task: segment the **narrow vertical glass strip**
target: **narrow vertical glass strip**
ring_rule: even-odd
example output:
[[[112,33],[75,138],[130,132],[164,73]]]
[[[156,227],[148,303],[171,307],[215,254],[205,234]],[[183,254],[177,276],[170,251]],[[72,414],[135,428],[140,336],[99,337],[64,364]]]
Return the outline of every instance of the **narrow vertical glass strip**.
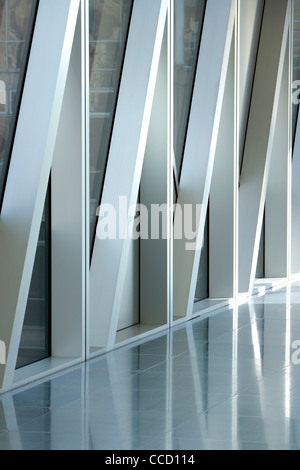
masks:
[[[194,302],[198,302],[205,299],[209,297],[209,209],[208,209],[205,227],[204,233],[203,246],[201,252],[201,256],[200,260],[196,286]]]
[[[245,149],[249,119],[250,115],[252,97],[256,71],[259,47],[261,36],[264,17],[265,5],[265,0],[258,2],[240,2],[239,25],[240,34],[239,37],[240,48],[239,55],[239,134],[239,148],[240,152],[239,159],[239,171],[241,176],[243,167],[244,149]]]
[[[174,5],[174,156],[175,172],[176,178],[179,183],[188,125],[198,59],[204,17],[206,4],[206,0],[175,0]]]
[[[51,355],[51,251],[51,190],[49,185],[44,207],[34,265],[23,327],[20,345],[17,362],[17,368],[45,359]]]
[[[0,211],[2,206],[9,167],[20,107],[33,34],[38,7],[38,0],[0,0]]]
[[[257,263],[256,274],[256,279],[263,279],[265,276],[265,222],[266,218],[264,213],[262,228],[261,232],[261,236],[259,248]]]
[[[97,216],[97,208],[100,204],[107,163],[120,82],[130,22],[133,0],[90,0],[89,4],[90,70],[90,189],[90,244],[92,253],[96,230]],[[121,165],[127,163],[119,161]]]

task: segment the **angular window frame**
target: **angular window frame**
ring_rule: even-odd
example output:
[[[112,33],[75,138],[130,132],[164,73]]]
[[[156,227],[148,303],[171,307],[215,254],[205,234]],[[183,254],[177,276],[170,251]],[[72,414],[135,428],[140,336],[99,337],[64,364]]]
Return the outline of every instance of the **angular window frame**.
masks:
[[[199,35],[195,47],[195,62],[192,67],[193,71],[192,70],[193,77],[192,75],[190,90],[190,94],[186,108],[186,113],[187,119],[183,130],[177,129],[178,134],[182,133],[183,136],[181,146],[180,144],[181,149],[180,162],[179,166],[177,168],[176,157],[176,148],[178,145],[178,140],[176,143],[174,142],[174,166],[176,163],[176,168],[174,169],[174,173],[175,189],[177,194],[180,186],[180,182],[182,170],[183,162],[188,130],[192,104],[194,91],[196,82],[196,77],[200,50],[204,24],[207,7],[207,0],[204,0],[202,19],[201,24],[199,24]],[[173,25],[175,35],[175,24],[174,27]],[[175,93],[173,98],[175,100]],[[174,88],[174,94],[175,92],[175,86]],[[175,116],[172,117],[175,118]]]
[[[20,70],[17,91],[16,89],[15,104],[16,108],[12,114],[6,147],[1,174],[0,175],[0,217],[1,214],[5,192],[12,152],[18,120],[21,104],[23,91],[25,83],[30,53],[34,32],[39,5],[39,0],[32,0],[32,9],[29,21],[27,37],[25,41],[24,60],[24,66]]]
[[[22,339],[19,348],[16,369],[20,369],[36,362],[38,362],[51,356],[52,352],[51,337],[51,321],[52,299],[52,249],[51,212],[52,211],[51,196],[52,191],[51,184],[51,175],[50,175],[44,208],[44,221],[45,225],[44,230],[45,240],[44,238],[45,248],[44,254],[45,258],[45,286],[44,284],[45,294],[44,298],[45,302],[44,321],[45,327],[43,339],[43,353],[39,355],[37,354],[31,359],[25,359],[22,355]],[[24,317],[23,330],[26,325],[27,315],[29,313],[28,306],[29,306],[31,287],[28,295],[26,311]],[[37,257],[38,247],[40,242],[41,230],[36,250],[35,261]],[[36,270],[35,263],[34,265],[31,281],[32,285],[33,276],[36,275],[35,268]],[[40,223],[42,228],[43,219]],[[41,270],[39,270],[39,274],[41,274]]]
[[[131,0],[131,5],[130,10],[128,13],[128,22],[125,34],[124,42],[123,46],[122,55],[119,62],[119,75],[116,81],[116,88],[111,114],[112,112],[112,116],[110,125],[108,142],[107,146],[106,159],[104,163],[103,177],[101,187],[99,191],[98,206],[101,205],[102,196],[109,156],[114,125],[119,94],[123,71],[125,58],[127,47],[128,39],[131,23],[134,0]],[[92,260],[97,228],[97,214],[94,218],[93,214],[90,214],[90,264]],[[89,120],[93,114],[94,113],[89,113]],[[90,83],[89,85],[89,96],[90,94]],[[90,192],[90,203],[91,201],[91,190]],[[87,138],[90,139],[90,134]],[[91,69],[88,71],[91,72]]]

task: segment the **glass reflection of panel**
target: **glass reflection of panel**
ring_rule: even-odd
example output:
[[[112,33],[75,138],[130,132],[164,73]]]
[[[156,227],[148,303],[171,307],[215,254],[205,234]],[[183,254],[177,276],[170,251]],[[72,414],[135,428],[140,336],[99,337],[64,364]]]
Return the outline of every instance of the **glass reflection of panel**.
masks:
[[[259,250],[257,263],[256,276],[257,279],[263,279],[265,276],[265,215],[264,215],[262,228],[261,235]]]
[[[50,325],[51,285],[51,239],[50,190],[49,188],[45,204],[36,253],[25,317],[20,346],[17,363],[17,368],[19,368],[46,358],[50,356]]]
[[[195,76],[204,15],[206,0],[175,0],[175,8],[174,15],[175,19],[174,34],[175,41],[174,48],[174,115],[174,150],[178,179],[180,174],[183,156],[187,128],[189,116]]]
[[[294,15],[293,38],[293,82],[300,79],[300,0],[294,0]],[[292,114],[293,124],[292,122],[293,130],[293,143],[295,138],[295,133],[298,116],[299,109],[299,105],[294,103],[292,107]],[[299,100],[300,93],[296,93],[295,97]],[[299,89],[299,86],[296,87]]]
[[[90,210],[91,250],[95,234],[97,218],[96,214],[101,198],[102,191],[108,155],[115,110],[128,32],[133,0],[90,0],[89,5],[90,27],[90,145]]]
[[[209,297],[209,258],[208,260],[209,252],[209,211],[208,213],[205,228],[203,246],[201,251],[201,255],[198,273],[196,288],[194,301],[197,302],[205,299]]]
[[[18,115],[18,111],[21,99],[33,31],[35,18],[38,6],[38,0],[0,0],[0,208],[2,204],[4,193],[11,152]],[[14,102],[12,107],[10,100],[13,96]]]

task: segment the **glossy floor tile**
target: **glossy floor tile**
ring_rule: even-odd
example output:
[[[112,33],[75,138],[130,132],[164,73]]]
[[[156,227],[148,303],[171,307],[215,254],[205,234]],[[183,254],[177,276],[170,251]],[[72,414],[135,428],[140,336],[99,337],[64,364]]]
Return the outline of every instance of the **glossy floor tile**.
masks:
[[[300,448],[300,291],[299,282],[253,298],[249,302],[232,308],[224,308],[206,318],[199,318],[154,337],[122,348],[33,385],[0,397],[0,450],[12,449],[53,450],[63,449],[96,450],[214,450],[220,449],[247,450],[291,450]]]

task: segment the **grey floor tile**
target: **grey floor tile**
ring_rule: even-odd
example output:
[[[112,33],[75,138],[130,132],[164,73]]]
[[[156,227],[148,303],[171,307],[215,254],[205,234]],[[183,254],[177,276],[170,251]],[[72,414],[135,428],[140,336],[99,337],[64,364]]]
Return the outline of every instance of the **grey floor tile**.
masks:
[[[300,340],[300,289],[298,284],[291,287],[291,304],[287,305],[287,288],[255,297],[235,309],[223,308],[207,318],[199,318],[159,335],[119,349],[28,387],[0,397],[0,450],[61,450],[65,449],[94,450],[298,450],[300,446],[300,364],[292,362],[293,341]]]

